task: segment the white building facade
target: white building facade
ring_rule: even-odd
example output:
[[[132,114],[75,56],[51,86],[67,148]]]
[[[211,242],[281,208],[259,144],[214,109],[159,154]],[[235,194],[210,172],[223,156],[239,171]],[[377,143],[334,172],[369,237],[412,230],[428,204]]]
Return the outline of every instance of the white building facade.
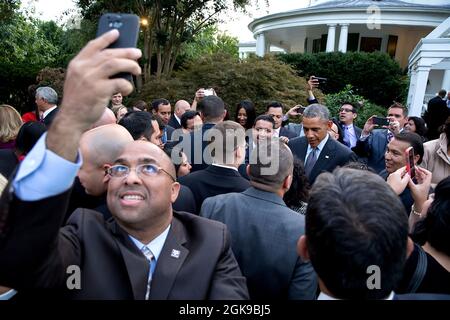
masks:
[[[249,24],[249,28],[253,33],[256,40],[256,54],[262,56],[269,52],[270,46],[276,46],[290,53],[295,52],[308,53],[341,51],[342,52],[355,51],[372,52],[376,51],[385,52],[398,62],[402,68],[409,68],[410,55],[417,50],[416,46],[450,16],[450,0],[311,0],[309,6],[295,10],[273,14],[256,19]],[[446,84],[447,78],[450,82],[450,75],[445,72],[442,64],[429,73],[424,98],[428,98],[441,88],[450,90],[450,83]],[[420,108],[410,108],[410,113],[420,114]],[[413,99],[410,92],[408,103],[418,100],[417,96]],[[417,78],[412,75],[412,81]]]

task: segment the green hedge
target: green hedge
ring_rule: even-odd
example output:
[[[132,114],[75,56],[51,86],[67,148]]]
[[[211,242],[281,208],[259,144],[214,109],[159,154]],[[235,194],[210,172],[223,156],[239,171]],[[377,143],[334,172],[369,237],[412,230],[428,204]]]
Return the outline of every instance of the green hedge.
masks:
[[[350,103],[358,108],[358,116],[355,121],[355,125],[362,128],[367,119],[373,115],[382,116],[386,116],[386,109],[371,102],[359,95],[357,95],[351,85],[347,85],[343,90],[335,94],[330,94],[326,95],[324,102],[329,109],[332,116],[337,117],[339,112],[339,110],[343,103],[347,102]]]
[[[347,84],[351,84],[354,88],[355,93],[364,97],[375,103],[386,107],[392,104],[393,100],[404,103],[405,93],[405,88],[408,84],[405,80],[406,76],[396,61],[392,59],[386,54],[377,52],[373,53],[355,52],[344,53],[336,52],[331,53],[303,54],[300,53],[284,54],[277,55],[278,59],[290,65],[297,71],[299,76],[306,77],[314,75],[329,79],[322,89],[325,94],[336,93],[344,89]]]

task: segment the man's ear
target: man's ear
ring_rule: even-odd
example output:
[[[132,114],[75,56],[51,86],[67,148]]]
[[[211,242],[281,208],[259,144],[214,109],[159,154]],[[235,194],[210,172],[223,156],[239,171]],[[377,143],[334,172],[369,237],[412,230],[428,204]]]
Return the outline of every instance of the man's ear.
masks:
[[[290,189],[293,179],[293,176],[291,175],[289,175],[284,179],[283,184],[283,189],[288,190]]]
[[[110,179],[110,175],[107,172],[107,170],[112,166],[109,164],[105,164],[102,166],[104,173],[104,174],[102,182],[105,184],[107,184],[108,183]]]
[[[297,242],[297,251],[298,255],[302,258],[303,261],[309,261],[310,259],[308,250],[307,245],[307,239],[306,235],[302,235]]]
[[[356,119],[357,118],[357,114],[355,113],[353,113],[353,119]]]
[[[174,203],[178,197],[180,189],[180,183],[176,182],[173,182],[171,188],[171,203]]]
[[[222,120],[224,120],[226,116],[227,112],[227,110],[224,110],[222,117]]]

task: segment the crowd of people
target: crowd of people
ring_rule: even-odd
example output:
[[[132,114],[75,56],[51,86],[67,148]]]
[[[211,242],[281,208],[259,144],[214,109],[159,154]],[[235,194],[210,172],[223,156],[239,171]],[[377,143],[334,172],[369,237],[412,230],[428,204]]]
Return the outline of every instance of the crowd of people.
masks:
[[[408,116],[408,110],[397,101],[387,108],[387,115],[372,115],[360,129],[354,124],[360,107],[345,101],[335,116],[313,96],[319,81],[312,76],[308,81],[308,107],[294,106],[288,110],[279,102],[268,103],[263,114],[258,115],[254,104],[248,100],[239,101],[233,118],[223,100],[212,90],[198,89],[192,103],[181,99],[174,104],[163,98],[150,102],[139,101],[126,108],[122,99],[134,89],[129,81],[111,77],[121,71],[138,75],[141,71],[137,61],[142,53],[136,49],[103,50],[118,38],[118,32],[114,30],[88,43],[69,65],[61,104],[54,89],[43,86],[36,91],[36,111],[22,116],[10,105],[0,105],[0,187],[3,191],[0,203],[0,299],[38,299],[50,297],[57,299],[220,300],[267,299],[276,300],[393,299],[450,299],[450,113],[443,91],[430,102],[424,118]],[[384,125],[377,121],[381,117],[387,121]]]

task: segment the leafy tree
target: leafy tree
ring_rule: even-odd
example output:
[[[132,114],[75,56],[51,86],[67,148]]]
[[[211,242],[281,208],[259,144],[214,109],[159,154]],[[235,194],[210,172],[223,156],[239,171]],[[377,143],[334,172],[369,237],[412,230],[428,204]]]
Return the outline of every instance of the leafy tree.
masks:
[[[268,102],[275,100],[282,102],[287,108],[299,104],[306,104],[306,79],[297,76],[292,68],[272,57],[259,58],[254,56],[242,61],[233,56],[219,53],[204,56],[187,64],[183,70],[174,72],[174,77],[170,79],[151,80],[147,83],[140,94],[135,97],[136,100],[150,101],[156,98],[164,97],[174,102],[180,99],[191,101],[197,89],[201,87],[213,87],[217,93],[226,103],[229,111],[233,114],[237,103],[242,100],[249,99],[254,102],[259,113],[263,113]],[[318,91],[318,98],[323,100],[323,95]]]
[[[0,17],[2,17],[2,23],[7,23],[13,18],[15,13],[20,7],[21,1],[19,0],[2,0],[0,3]]]
[[[185,61],[194,60],[204,55],[213,55],[221,52],[233,56],[238,57],[238,46],[239,42],[237,38],[228,35],[224,33],[220,33],[217,26],[210,26],[205,28],[200,32],[194,36],[192,41],[184,44],[181,51],[180,60]]]
[[[20,12],[15,12],[8,22],[0,24],[0,33],[2,36],[2,41],[0,41],[0,50],[3,54],[0,57],[0,99],[4,103],[8,103],[20,109],[31,103],[28,92],[28,85],[34,82],[37,72],[46,66],[53,65],[59,52],[57,47],[47,38],[44,31],[40,29],[40,24],[37,20],[25,18]]]
[[[181,51],[182,45],[188,41],[206,27],[213,25],[218,21],[218,14],[231,8],[244,10],[249,5],[259,0],[143,0],[76,0],[84,18],[96,21],[102,12],[115,12],[134,13],[142,18],[143,67],[144,80],[148,79],[152,73],[152,66],[151,59],[155,54],[156,60],[156,78],[167,77],[172,73],[177,57]]]

